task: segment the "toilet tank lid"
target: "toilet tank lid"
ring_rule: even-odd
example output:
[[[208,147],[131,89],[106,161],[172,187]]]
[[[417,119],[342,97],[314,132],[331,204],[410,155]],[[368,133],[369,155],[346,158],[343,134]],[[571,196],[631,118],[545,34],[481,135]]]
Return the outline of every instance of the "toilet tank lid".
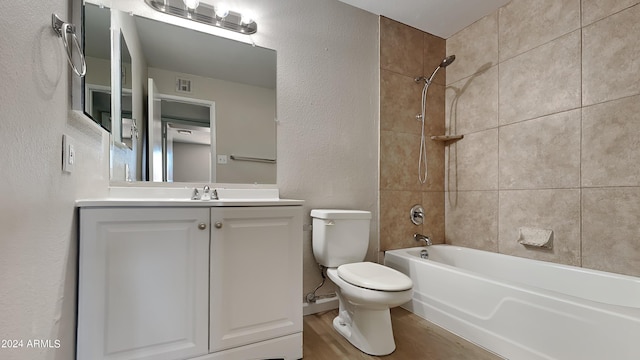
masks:
[[[315,218],[326,219],[371,219],[371,212],[367,211],[359,210],[352,210],[330,209],[315,209],[311,211],[311,217]]]
[[[381,291],[403,291],[411,289],[413,284],[411,278],[396,270],[377,263],[367,262],[360,262],[341,265],[337,269],[338,277],[353,285],[369,289]]]

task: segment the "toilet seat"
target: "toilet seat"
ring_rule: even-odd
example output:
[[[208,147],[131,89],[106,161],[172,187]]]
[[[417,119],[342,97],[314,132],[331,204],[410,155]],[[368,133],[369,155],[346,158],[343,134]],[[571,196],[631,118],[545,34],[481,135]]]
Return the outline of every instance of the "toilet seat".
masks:
[[[339,277],[348,283],[363,288],[380,291],[404,291],[412,288],[412,280],[404,274],[396,270],[376,263],[368,262],[360,262],[341,265],[337,269],[337,273]]]

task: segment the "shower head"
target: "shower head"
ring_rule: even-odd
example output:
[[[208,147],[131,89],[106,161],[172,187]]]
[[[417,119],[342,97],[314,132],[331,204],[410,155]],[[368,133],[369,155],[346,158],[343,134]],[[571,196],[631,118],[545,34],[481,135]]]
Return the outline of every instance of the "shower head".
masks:
[[[447,57],[443,59],[444,60],[440,63],[439,67],[446,67],[455,61],[456,57],[455,55],[451,55]]]
[[[448,66],[455,61],[456,57],[455,55],[451,55],[446,57],[442,60],[442,61],[434,71],[429,78],[423,77],[425,76],[415,77],[414,81],[419,83],[423,81],[427,84],[429,85],[440,68],[444,68]]]
[[[437,67],[428,79],[424,77],[417,78],[416,81],[424,80],[426,84],[430,84],[435,76],[439,69],[442,68],[446,67],[453,63],[455,59],[455,55],[450,55],[443,59],[439,66]]]

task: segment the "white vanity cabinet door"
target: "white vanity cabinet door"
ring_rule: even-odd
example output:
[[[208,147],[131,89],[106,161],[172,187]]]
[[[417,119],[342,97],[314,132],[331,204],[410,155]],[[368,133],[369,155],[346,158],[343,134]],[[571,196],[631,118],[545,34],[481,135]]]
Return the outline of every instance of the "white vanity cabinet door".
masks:
[[[210,208],[81,208],[80,213],[79,277],[77,360],[119,359],[143,359],[164,360],[189,358],[208,353],[208,337],[209,243],[210,237],[209,220]]]
[[[278,337],[302,332],[302,206],[281,206],[277,207],[212,208],[211,223],[210,351],[214,352]]]

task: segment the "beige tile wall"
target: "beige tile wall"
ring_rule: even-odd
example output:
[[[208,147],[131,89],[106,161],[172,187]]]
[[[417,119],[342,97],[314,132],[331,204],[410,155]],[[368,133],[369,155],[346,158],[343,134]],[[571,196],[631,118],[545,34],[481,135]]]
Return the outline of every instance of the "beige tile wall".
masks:
[[[638,276],[640,270],[640,1],[600,0],[515,0],[446,40],[446,52],[457,56],[457,61],[448,68],[445,96],[447,132],[465,134],[465,139],[446,147],[445,218],[445,242],[519,256]],[[536,250],[517,244],[518,228],[523,226],[554,229],[554,246],[552,250]],[[389,195],[385,194],[381,205],[391,207]],[[380,188],[383,194],[390,185],[386,184]],[[406,190],[421,191],[420,186]],[[390,165],[381,163],[382,171]]]
[[[445,40],[381,16],[380,21],[380,127],[380,251],[417,246],[412,235],[417,232],[429,236],[434,243],[444,243],[444,144],[429,140],[430,135],[444,135],[446,70],[440,69],[429,88],[426,114],[426,124],[428,164],[428,182],[422,185],[418,179],[418,167],[421,127],[415,116],[421,112],[421,95],[423,83],[418,84],[413,79],[419,76],[429,76],[445,56]],[[423,225],[417,226],[411,223],[409,215],[411,207],[416,204],[422,204],[425,210],[425,220]]]

